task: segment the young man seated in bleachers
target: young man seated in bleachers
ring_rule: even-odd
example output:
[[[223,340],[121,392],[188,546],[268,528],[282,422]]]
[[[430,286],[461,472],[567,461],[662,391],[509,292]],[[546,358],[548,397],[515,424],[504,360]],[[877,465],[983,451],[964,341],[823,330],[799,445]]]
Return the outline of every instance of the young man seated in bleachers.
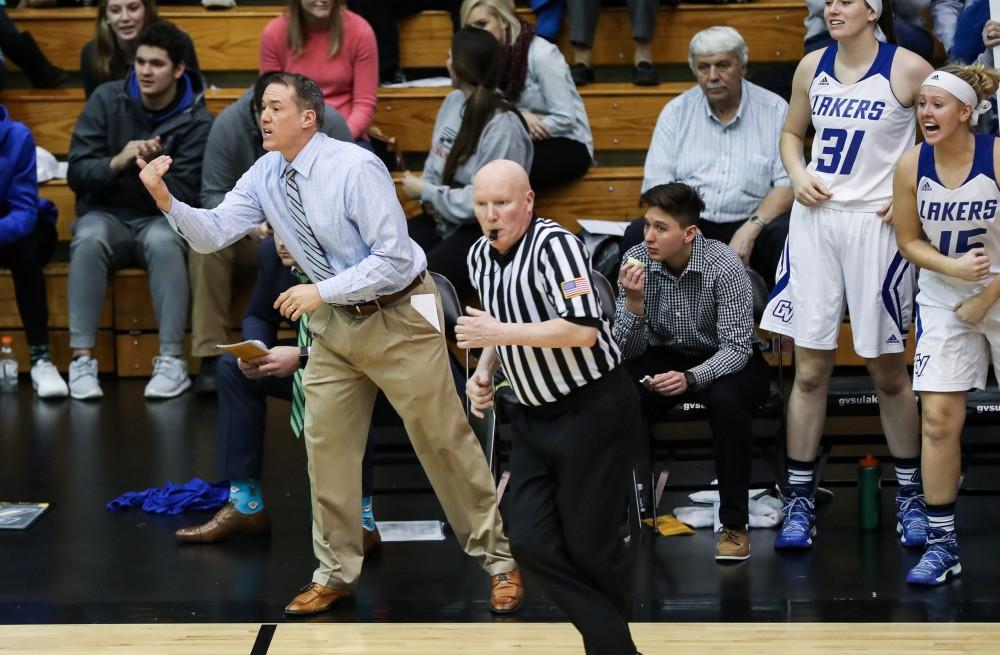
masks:
[[[6,108],[0,104],[0,268],[10,269],[15,291],[15,299],[30,350],[32,384],[38,396],[44,398],[65,397],[68,393],[67,386],[50,360],[48,344],[48,309],[44,267],[51,257],[57,238],[55,224],[57,211],[50,201],[38,199],[35,141],[25,124],[10,119]]]
[[[793,193],[777,149],[789,104],[777,95],[745,80],[749,50],[741,34],[731,27],[711,27],[696,34],[689,44],[689,64],[699,84],[668,103],[658,118],[645,163],[642,191],[667,182],[685,182],[700,190],[708,206],[701,220],[701,232],[708,238],[725,242],[772,286],[787,232]],[[622,244],[622,252],[642,241],[642,219],[629,226]]]
[[[195,391],[199,393],[214,393],[218,358],[217,344],[228,343],[229,320],[234,272],[253,275],[257,267],[257,239],[246,237],[228,247],[210,254],[189,252],[189,266],[192,301],[192,355],[202,358],[200,373],[195,383]],[[218,115],[212,124],[203,161],[201,183],[201,206],[210,209],[217,207],[243,174],[265,153],[259,125],[259,107],[253,107],[254,88],[251,88]],[[321,131],[333,138],[344,141],[353,141],[345,120],[331,105],[326,105]]]
[[[633,247],[624,254],[613,332],[632,380],[638,385],[645,421],[654,422],[680,401],[693,398],[707,406],[720,496],[719,518],[721,525],[716,548],[716,560],[744,560],[750,556],[748,532],[748,497],[752,448],[751,411],[765,400],[769,387],[766,363],[756,346],[751,285],[743,264],[733,251],[717,240],[705,238],[699,231],[699,217],[705,206],[697,191],[682,183],[671,183],[647,189],[640,200],[645,209],[644,243]]]
[[[170,227],[139,180],[136,158],[170,155],[173,161],[169,177],[176,196],[192,204],[198,203],[202,160],[212,118],[204,104],[201,78],[185,73],[186,39],[179,29],[164,21],[149,26],[138,39],[133,69],[125,80],[103,83],[88,100],[73,131],[69,155],[68,183],[77,195],[77,219],[73,226],[68,287],[72,357],[68,383],[73,399],[90,399],[102,396],[93,349],[110,271],[128,265],[147,266],[159,330],[160,356],[154,359],[154,373],[145,390],[146,398],[171,398],[191,387],[183,354],[183,341],[188,317],[189,289],[186,259],[187,245]]]

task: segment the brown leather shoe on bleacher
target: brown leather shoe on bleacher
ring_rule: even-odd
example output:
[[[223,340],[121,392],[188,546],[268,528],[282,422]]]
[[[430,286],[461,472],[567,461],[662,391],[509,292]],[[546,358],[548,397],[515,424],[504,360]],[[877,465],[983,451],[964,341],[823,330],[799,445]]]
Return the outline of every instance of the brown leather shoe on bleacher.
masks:
[[[175,532],[175,536],[179,541],[187,543],[213,543],[224,540],[231,536],[239,534],[259,534],[268,532],[270,528],[270,519],[266,510],[251,514],[244,514],[235,509],[232,505],[227,504],[203,525],[180,529]]]
[[[523,600],[524,590],[519,570],[516,569],[510,572],[492,576],[492,589],[490,603],[490,609],[493,613],[502,614],[510,613],[519,609]]]
[[[324,586],[313,582],[303,588],[300,592],[284,609],[284,614],[299,616],[316,614],[328,610],[339,601],[354,597],[354,591],[347,589],[338,589]]]
[[[382,545],[381,537],[377,527],[373,530],[368,530],[362,527],[363,543],[363,555],[367,557],[371,554],[380,550]]]

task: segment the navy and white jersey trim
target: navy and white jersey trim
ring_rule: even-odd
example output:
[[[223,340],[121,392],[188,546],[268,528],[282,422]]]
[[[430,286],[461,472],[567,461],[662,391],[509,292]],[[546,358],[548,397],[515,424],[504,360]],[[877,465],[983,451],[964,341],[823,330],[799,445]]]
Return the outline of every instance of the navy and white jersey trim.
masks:
[[[963,186],[971,181],[978,175],[983,175],[992,180],[996,180],[994,161],[994,144],[996,137],[989,133],[975,134],[973,162],[969,174],[960,186]],[[916,179],[919,185],[921,178],[926,178],[940,185],[945,186],[940,180],[935,163],[933,146],[923,142],[920,147]]]
[[[498,346],[496,350],[505,374],[520,402],[527,405],[537,406],[553,402],[602,377],[620,364],[621,356],[595,294],[588,254],[579,239],[553,221],[539,218],[534,220],[522,240],[503,256],[492,249],[484,236],[470,248],[467,261],[471,280],[487,313],[504,323],[537,323],[559,318],[598,328],[597,342],[593,347],[543,348],[520,346]]]
[[[879,51],[869,70],[857,83],[865,80],[876,75],[880,75],[890,81],[892,63],[897,49],[896,45],[885,43],[880,43]],[[834,42],[824,50],[814,75],[814,79],[824,72],[838,82],[835,73],[835,62],[838,49],[838,43]]]

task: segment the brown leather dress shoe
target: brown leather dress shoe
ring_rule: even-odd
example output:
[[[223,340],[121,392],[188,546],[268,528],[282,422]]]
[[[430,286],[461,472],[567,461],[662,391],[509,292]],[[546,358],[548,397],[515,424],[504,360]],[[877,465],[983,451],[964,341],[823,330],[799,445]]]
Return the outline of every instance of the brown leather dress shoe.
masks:
[[[369,555],[381,549],[382,543],[381,537],[377,527],[375,529],[370,531],[362,527],[363,545],[363,555],[367,557]]]
[[[505,573],[493,576],[492,581],[492,589],[490,603],[491,612],[501,614],[511,613],[519,609],[523,600],[524,590],[519,570],[515,569],[509,573]]]
[[[180,529],[175,532],[176,537],[180,542],[195,543],[212,543],[220,541],[237,534],[258,534],[268,532],[270,528],[270,521],[268,513],[264,510],[253,514],[244,514],[235,509],[232,505],[227,504],[214,515],[209,521],[202,525]]]
[[[355,593],[351,590],[330,588],[316,583],[309,583],[284,609],[284,614],[300,616],[316,614],[328,610],[336,603],[341,600],[353,597]]]

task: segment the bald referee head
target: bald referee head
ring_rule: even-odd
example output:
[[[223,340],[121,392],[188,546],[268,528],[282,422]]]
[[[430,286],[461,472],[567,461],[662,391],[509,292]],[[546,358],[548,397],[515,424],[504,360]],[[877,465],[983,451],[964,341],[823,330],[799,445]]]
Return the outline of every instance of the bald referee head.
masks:
[[[502,254],[518,243],[529,227],[534,212],[534,193],[531,189],[528,174],[518,163],[508,160],[495,160],[482,167],[474,178],[474,209],[476,217],[484,234],[490,241],[490,245]]]

